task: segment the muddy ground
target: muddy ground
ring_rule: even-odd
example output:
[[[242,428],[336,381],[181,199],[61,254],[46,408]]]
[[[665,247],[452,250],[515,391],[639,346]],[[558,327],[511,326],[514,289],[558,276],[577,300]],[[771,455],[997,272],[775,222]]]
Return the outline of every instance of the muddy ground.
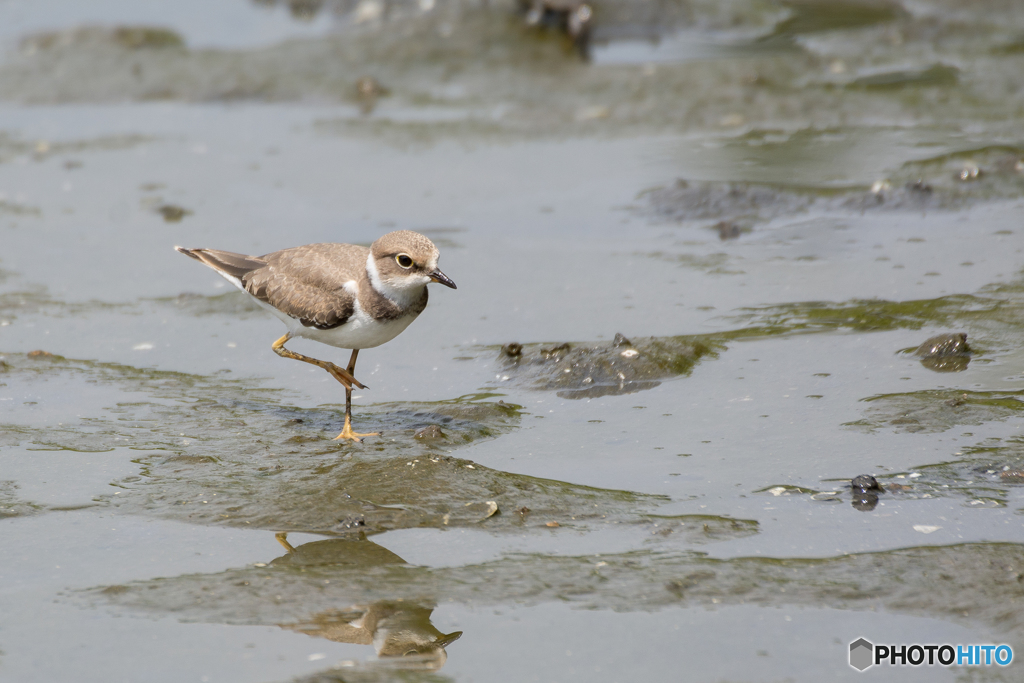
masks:
[[[885,680],[1018,681],[1021,665],[851,669],[848,645],[861,636],[876,643],[1024,644],[1024,399],[1022,209],[1024,205],[1024,12],[1013,2],[752,0],[594,1],[584,34],[568,35],[556,2],[532,25],[527,9],[510,2],[335,0],[145,3],[0,2],[0,522],[7,540],[0,567],[0,681],[79,681],[672,680],[738,681]],[[273,355],[281,324],[171,247],[212,247],[253,254],[322,240],[366,244],[393,229],[419,230],[433,239],[458,290],[434,291],[425,314],[395,341],[360,354],[355,429],[382,433],[359,444],[337,443],[345,395],[327,373]],[[295,350],[342,364],[348,352],[297,340]],[[857,475],[872,475],[878,485],[850,487]]]

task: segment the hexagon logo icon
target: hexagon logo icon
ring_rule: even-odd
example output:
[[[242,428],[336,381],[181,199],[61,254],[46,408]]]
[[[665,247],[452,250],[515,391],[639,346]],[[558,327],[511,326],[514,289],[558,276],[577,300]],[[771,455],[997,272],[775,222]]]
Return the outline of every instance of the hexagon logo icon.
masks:
[[[863,671],[873,665],[873,644],[862,637],[850,643],[849,665],[859,671]]]

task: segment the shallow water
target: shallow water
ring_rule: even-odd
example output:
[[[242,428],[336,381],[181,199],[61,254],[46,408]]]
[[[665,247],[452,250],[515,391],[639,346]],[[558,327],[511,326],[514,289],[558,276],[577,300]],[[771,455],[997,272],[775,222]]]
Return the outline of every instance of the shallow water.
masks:
[[[955,2],[597,3],[589,62],[556,30],[527,28],[508,5],[461,3],[28,3],[0,3],[0,267],[0,521],[7,541],[0,569],[0,680],[626,680],[821,680],[853,680],[847,646],[860,636],[879,643],[1024,643],[1024,456],[1022,398],[1024,143],[1021,137],[1024,11],[994,0],[967,14]],[[433,291],[428,311],[401,337],[360,354],[354,427],[383,434],[358,445],[333,442],[344,408],[342,387],[320,370],[280,359],[269,349],[281,326],[211,272],[173,252],[174,244],[258,253],[321,240],[366,244],[390,229],[415,229],[432,237],[458,290]],[[1018,662],[1004,669],[874,668],[880,680],[1018,680]],[[947,365],[913,353],[929,337],[964,331],[970,351]],[[347,352],[296,340],[294,350],[342,363]],[[873,474],[882,492],[851,492],[851,477]],[[361,96],[355,81],[370,75],[384,88]]]

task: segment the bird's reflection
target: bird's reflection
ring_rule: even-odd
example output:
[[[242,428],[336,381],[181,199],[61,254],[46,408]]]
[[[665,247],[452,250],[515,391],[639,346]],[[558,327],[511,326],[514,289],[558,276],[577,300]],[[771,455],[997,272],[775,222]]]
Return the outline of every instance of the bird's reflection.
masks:
[[[462,632],[442,633],[430,621],[435,606],[406,600],[383,600],[341,609],[324,610],[296,623],[280,624],[282,628],[342,643],[372,645],[381,661],[407,669],[436,671],[444,665],[447,659],[446,647],[462,636]],[[277,533],[276,538],[286,548],[286,554],[272,561],[270,565],[315,566],[333,566],[343,571],[407,564],[401,557],[367,539],[364,534],[351,538],[337,538],[312,542],[295,547],[290,544],[285,533]]]

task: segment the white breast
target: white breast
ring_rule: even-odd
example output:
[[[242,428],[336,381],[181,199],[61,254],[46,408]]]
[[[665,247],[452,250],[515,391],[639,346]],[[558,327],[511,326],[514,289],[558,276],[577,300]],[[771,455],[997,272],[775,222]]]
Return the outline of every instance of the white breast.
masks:
[[[408,327],[419,314],[409,314],[397,319],[383,322],[375,320],[363,310],[356,297],[354,313],[346,323],[336,328],[324,330],[302,325],[300,321],[286,314],[269,304],[253,297],[255,301],[285,323],[292,337],[306,338],[339,348],[352,349],[364,349],[379,346],[396,337]],[[354,280],[344,283],[344,288],[355,297],[359,288]],[[385,286],[387,296],[396,295],[399,299],[408,292]],[[375,266],[370,270],[372,259],[368,263],[371,281],[375,278],[380,282]],[[225,275],[227,279],[244,291],[244,287],[235,279]],[[400,300],[395,303],[409,305],[405,302]]]
[[[296,321],[298,328],[291,331],[294,336],[299,336],[337,347],[349,349],[359,349],[372,348],[386,343],[404,331],[417,316],[407,315],[393,321],[379,322],[374,320],[357,306],[353,316],[342,326],[327,330],[305,327]]]

